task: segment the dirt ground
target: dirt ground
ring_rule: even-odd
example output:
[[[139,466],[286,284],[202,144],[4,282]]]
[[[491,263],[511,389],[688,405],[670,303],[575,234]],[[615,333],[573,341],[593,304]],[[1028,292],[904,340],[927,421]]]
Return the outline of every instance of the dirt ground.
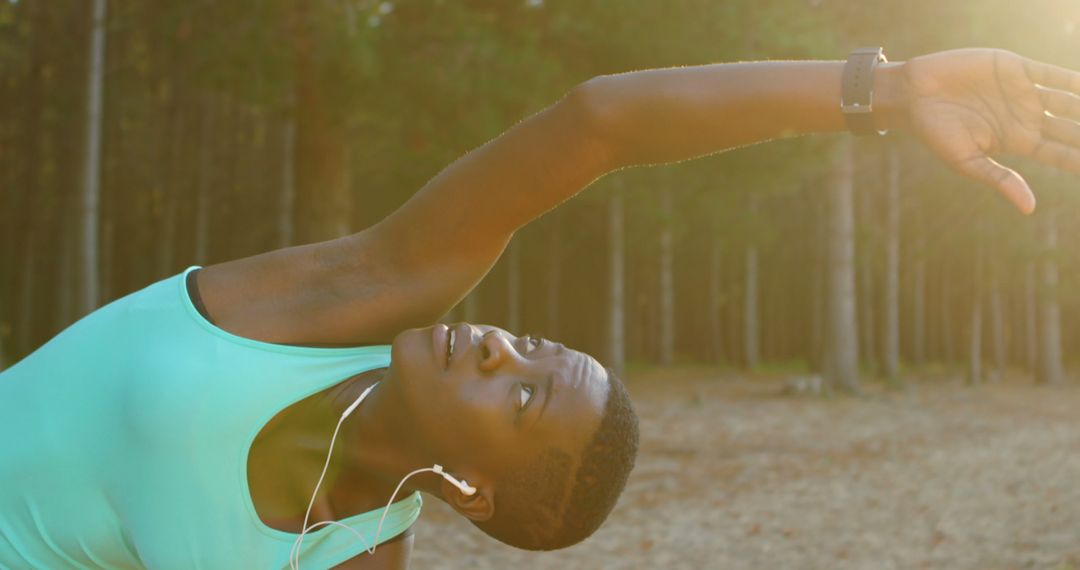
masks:
[[[418,525],[413,567],[448,569],[708,568],[729,569],[1080,569],[1080,386],[1035,387],[1021,380],[970,388],[949,377],[920,381],[904,391],[869,388],[868,396],[834,398],[781,395],[782,378],[747,379],[706,370],[684,370],[677,373],[638,375],[629,384],[642,420],[642,450],[623,497],[608,521],[593,537],[578,546],[552,553],[528,553],[503,546],[476,530],[431,498]]]

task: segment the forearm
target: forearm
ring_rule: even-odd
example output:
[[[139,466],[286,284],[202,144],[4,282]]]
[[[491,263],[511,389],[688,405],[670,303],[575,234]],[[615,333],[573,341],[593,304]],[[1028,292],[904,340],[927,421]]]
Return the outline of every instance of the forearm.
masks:
[[[785,136],[845,131],[846,127],[840,108],[842,61],[817,61],[813,62],[764,62],[721,64],[649,70],[597,77],[588,82],[587,91],[604,139],[611,147],[615,167],[678,161]],[[905,95],[902,64],[883,64],[876,70],[874,91],[875,119],[880,129],[896,129],[905,126]]]

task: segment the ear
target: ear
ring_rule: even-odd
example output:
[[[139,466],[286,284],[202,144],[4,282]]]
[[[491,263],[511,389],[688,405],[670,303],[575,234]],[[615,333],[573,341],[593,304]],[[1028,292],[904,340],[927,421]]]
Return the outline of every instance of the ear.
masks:
[[[487,481],[475,482],[468,480],[469,485],[475,488],[476,492],[471,495],[465,495],[460,489],[445,480],[441,480],[440,490],[444,501],[456,511],[472,521],[477,522],[487,521],[493,516],[495,507],[492,486]]]

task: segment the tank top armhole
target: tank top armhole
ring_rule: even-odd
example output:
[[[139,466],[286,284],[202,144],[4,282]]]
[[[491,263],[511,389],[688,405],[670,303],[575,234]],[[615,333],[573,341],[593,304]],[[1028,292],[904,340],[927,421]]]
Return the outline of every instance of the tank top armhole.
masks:
[[[197,276],[199,269],[194,269],[186,274],[186,287],[191,301],[198,313],[210,323],[216,325],[215,321],[209,314],[202,300],[198,287]]]

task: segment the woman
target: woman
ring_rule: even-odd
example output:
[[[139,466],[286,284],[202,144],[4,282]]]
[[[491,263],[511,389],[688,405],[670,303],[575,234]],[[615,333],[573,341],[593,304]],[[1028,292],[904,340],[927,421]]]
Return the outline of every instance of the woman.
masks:
[[[355,235],[184,272],[108,305],[82,320],[0,376],[0,424],[6,432],[0,453],[0,567],[235,568],[286,567],[304,522],[341,519],[364,539],[338,526],[309,531],[299,552],[306,567],[405,568],[414,539],[409,529],[420,508],[416,493],[393,504],[378,538],[375,525],[398,482],[412,470],[438,463],[474,489],[472,493],[429,471],[407,481],[406,490],[438,497],[490,535],[518,547],[556,549],[584,540],[604,520],[620,493],[636,454],[637,424],[621,384],[591,357],[545,339],[518,336],[490,326],[433,324],[487,274],[516,230],[611,171],[630,166],[684,160],[782,136],[843,131],[845,123],[840,104],[844,62],[768,62],[661,69],[598,77],[579,85],[558,102],[451,164],[387,219]],[[872,69],[872,122],[877,129],[908,129],[954,170],[997,189],[1025,214],[1034,210],[1034,196],[1021,176],[990,158],[999,154],[1027,155],[1060,168],[1080,171],[1080,74],[998,50],[974,49],[938,53]],[[340,440],[309,519],[305,511],[327,456],[327,441],[340,417]],[[384,543],[372,556],[364,553],[368,541]]]

